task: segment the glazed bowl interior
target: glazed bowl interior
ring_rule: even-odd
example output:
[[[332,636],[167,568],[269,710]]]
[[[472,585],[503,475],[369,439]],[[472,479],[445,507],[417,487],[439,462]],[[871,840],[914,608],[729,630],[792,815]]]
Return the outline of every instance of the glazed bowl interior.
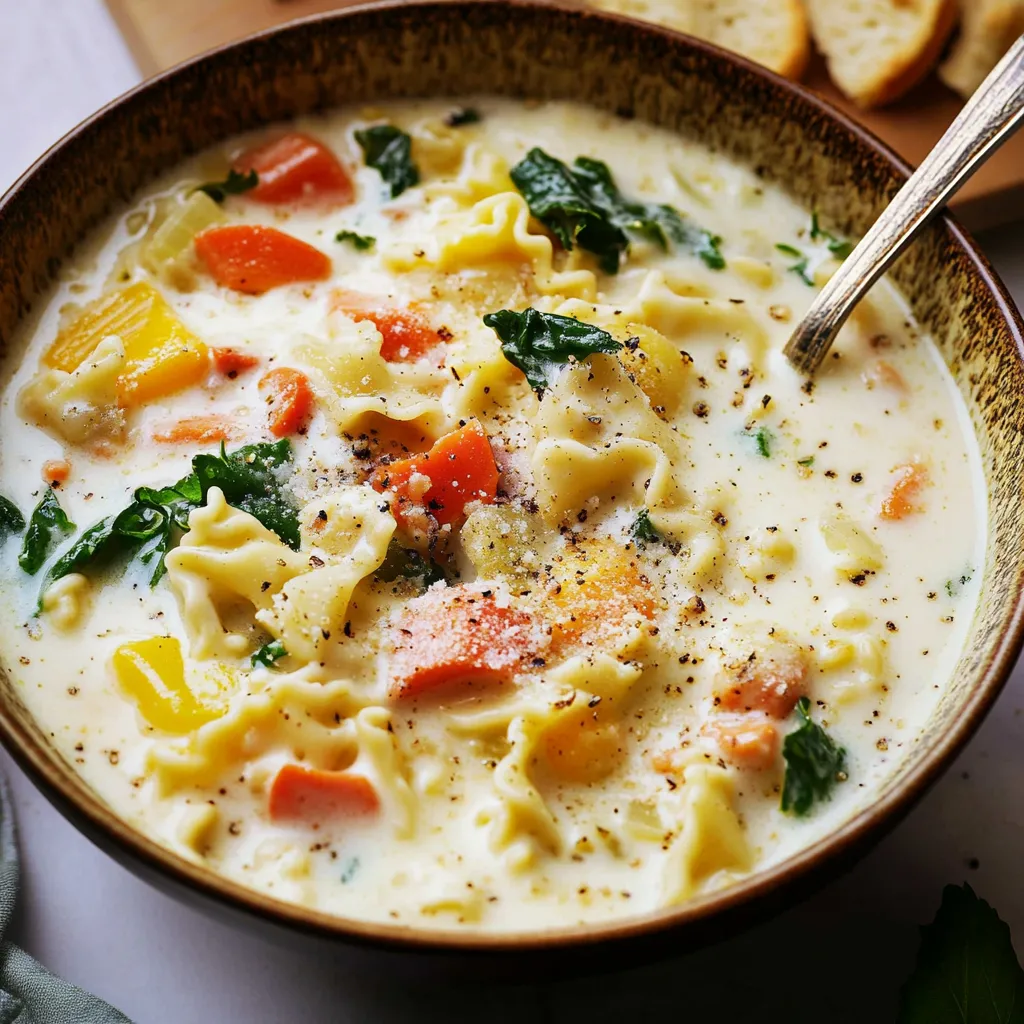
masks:
[[[213,52],[137,88],[80,127],[31,169],[0,204],[0,342],[8,346],[17,325],[82,237],[121,201],[186,156],[241,131],[333,106],[402,97],[432,97],[487,93],[531,99],[570,99],[676,131],[751,167],[851,237],[863,233],[905,178],[906,168],[871,137],[799,89],[737,58],[676,34],[607,16],[528,3],[448,2],[373,6],[303,21]],[[673,936],[673,948],[705,941],[770,910],[854,856],[897,819],[950,762],[990,708],[1013,664],[1020,644],[1024,537],[1024,442],[1019,408],[1024,389],[1020,320],[991,270],[956,224],[947,217],[928,230],[899,263],[892,274],[955,377],[979,439],[988,490],[988,551],[979,608],[951,684],[923,735],[880,789],[873,804],[823,840],[770,870],[693,902],[638,918],[541,933],[481,934],[380,925],[330,916],[252,892],[172,853],[123,823],[93,794],[48,743],[7,677],[0,684],[0,732],[7,747],[60,808],[96,841],[152,880],[280,926],[309,934],[421,950],[470,952],[537,951]]]

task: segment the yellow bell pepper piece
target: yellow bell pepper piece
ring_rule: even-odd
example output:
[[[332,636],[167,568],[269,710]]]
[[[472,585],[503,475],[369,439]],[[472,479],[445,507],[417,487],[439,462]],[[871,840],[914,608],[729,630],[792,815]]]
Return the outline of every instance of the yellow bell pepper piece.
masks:
[[[60,333],[44,357],[45,365],[71,373],[90,355],[104,338],[116,334],[124,344],[126,359],[125,370],[116,383],[119,404],[126,408],[137,406],[197,383],[208,370],[208,350],[205,344],[188,331],[176,317],[165,299],[148,283],[138,282],[101,299],[91,305],[70,325]]]
[[[134,700],[142,717],[155,728],[177,735],[185,735],[223,714],[224,708],[198,699],[185,680],[184,663],[179,641],[171,637],[154,637],[125,644],[115,650],[112,661],[113,669],[123,691]]]

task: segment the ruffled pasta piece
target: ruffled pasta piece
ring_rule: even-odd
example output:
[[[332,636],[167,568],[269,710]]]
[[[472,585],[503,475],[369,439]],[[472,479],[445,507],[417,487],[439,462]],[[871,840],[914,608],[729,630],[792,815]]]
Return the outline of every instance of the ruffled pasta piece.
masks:
[[[487,828],[489,845],[495,853],[501,854],[508,869],[515,872],[527,870],[535,861],[539,850],[558,855],[563,847],[563,838],[547,804],[531,778],[530,770],[544,732],[565,710],[553,708],[535,709],[512,720],[508,730],[509,752],[498,762],[492,777],[496,798],[478,813],[477,822]]]
[[[466,149],[458,175],[453,179],[427,184],[423,191],[430,199],[445,197],[463,209],[468,208],[480,201],[496,194],[512,191],[514,187],[509,175],[508,165],[503,159],[492,151],[478,144],[470,144]]]
[[[294,673],[269,673],[262,683],[254,676],[246,693],[235,694],[226,714],[200,727],[189,737],[155,743],[146,760],[155,780],[159,795],[165,796],[190,787],[215,787],[223,779],[237,773],[237,767],[279,747],[301,751],[306,761],[325,770],[334,770],[357,756],[356,737],[350,719],[339,723],[338,718],[356,714],[365,703],[344,680],[326,680],[318,666],[308,666]]]
[[[379,508],[379,497],[368,487],[351,487],[337,494],[315,500],[302,513],[303,549],[316,568],[287,580],[257,612],[255,619],[283,643],[290,655],[308,662],[322,660],[324,645],[343,630],[350,601],[359,582],[382,564],[396,526],[394,518]]]
[[[584,266],[585,257],[577,250],[565,255],[565,266],[556,270],[552,243],[546,235],[529,231],[530,213],[525,199],[516,192],[508,191],[482,199],[470,209],[443,216],[436,225],[436,241],[431,252],[421,257],[408,258],[399,252],[390,254],[387,261],[390,269],[400,271],[431,267],[444,273],[480,270],[500,273],[510,270],[520,275],[525,271],[532,276],[532,290],[542,295],[557,295],[594,301],[597,288],[595,273]]]
[[[248,649],[252,641],[247,632],[229,632],[223,619],[240,608],[250,611],[246,618],[251,621],[251,609],[268,611],[274,597],[289,580],[309,569],[306,556],[293,551],[254,517],[227,504],[220,488],[210,488],[206,505],[190,513],[188,531],[177,548],[166,556],[169,583],[177,598],[192,658],[236,657]]]
[[[852,636],[826,639],[819,647],[817,653],[817,663],[830,685],[830,703],[842,705],[855,702],[865,697],[877,702],[879,694],[887,690],[886,673],[885,640],[866,632],[861,632]]]
[[[18,396],[19,413],[25,418],[74,445],[109,445],[119,441],[125,430],[125,417],[118,404],[116,383],[125,368],[125,349],[119,338],[112,336],[103,340],[89,356],[72,372],[48,369],[36,375]]]
[[[407,839],[412,837],[415,829],[415,796],[409,783],[407,770],[404,759],[396,744],[391,726],[391,711],[382,707],[366,707],[351,720],[358,755],[350,770],[371,780],[378,793],[384,813],[390,821],[395,839]]]
[[[594,355],[582,368],[566,369],[539,407],[534,431],[540,439],[531,458],[539,503],[548,522],[556,525],[582,508],[647,506],[659,530],[670,538],[683,539],[696,522],[691,499],[679,481],[684,458],[680,436],[654,413],[646,396],[614,356]]]
[[[753,855],[743,827],[733,806],[734,793],[732,781],[728,772],[720,768],[706,765],[696,765],[686,769],[682,797],[681,830],[667,853],[662,882],[663,899],[671,905],[689,899],[708,882],[718,885],[725,884],[738,873],[749,871],[753,862]]]
[[[380,355],[382,336],[373,323],[367,320],[356,323],[338,311],[328,317],[329,337],[321,338],[309,335],[291,346],[291,356],[313,370],[319,398],[340,432],[348,431],[358,418],[371,411],[399,421],[418,420],[436,433],[441,433],[447,424],[441,408],[440,397],[444,384],[451,378],[419,363],[390,363]]]
[[[51,584],[44,593],[42,600],[42,613],[54,628],[62,632],[70,631],[77,626],[88,606],[91,584],[87,577],[78,573],[70,573]]]

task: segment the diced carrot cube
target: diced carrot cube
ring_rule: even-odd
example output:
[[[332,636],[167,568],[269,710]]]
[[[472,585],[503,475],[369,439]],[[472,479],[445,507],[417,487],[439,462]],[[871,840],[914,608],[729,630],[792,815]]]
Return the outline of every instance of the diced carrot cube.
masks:
[[[270,371],[262,377],[259,383],[259,390],[268,403],[269,429],[276,437],[286,437],[301,431],[312,413],[314,404],[314,394],[307,376],[298,370],[287,367],[281,367]]]
[[[260,357],[231,348],[211,348],[210,352],[214,368],[218,372],[233,379],[246,370],[259,365]]]
[[[896,467],[889,492],[882,500],[879,515],[883,520],[897,521],[922,510],[920,500],[921,492],[928,483],[928,474],[924,466],[916,462],[912,462]]]
[[[426,454],[400,460],[380,467],[371,478],[371,485],[379,492],[389,491],[395,495],[391,511],[401,525],[409,517],[425,510],[441,525],[456,523],[464,517],[466,505],[474,500],[492,504],[496,497],[499,474],[487,436],[479,421],[473,419],[463,427],[439,439]]]
[[[544,636],[533,628],[533,619],[526,612],[499,604],[496,598],[465,586],[458,586],[425,593],[407,603],[391,630],[390,696],[398,700],[448,692],[455,688],[508,683],[527,658],[537,655],[544,647]]]
[[[268,810],[271,821],[278,823],[294,823],[321,824],[340,818],[366,817],[376,814],[380,808],[379,796],[371,781],[364,776],[348,771],[327,771],[309,768],[295,764],[286,764],[278,772],[271,785],[268,802]]]
[[[775,764],[779,747],[779,732],[775,724],[764,715],[751,714],[723,717],[707,722],[704,730],[715,738],[725,759],[739,767],[755,770],[765,770]]]
[[[426,316],[417,310],[391,307],[370,296],[355,292],[339,290],[332,293],[332,308],[359,322],[372,321],[382,336],[381,355],[387,362],[414,362],[426,356],[440,345],[446,336],[432,327]]]
[[[247,193],[247,197],[270,204],[285,203],[306,203],[330,201],[338,205],[348,205],[356,195],[351,177],[331,150],[318,140],[304,133],[292,132],[265,143],[242,154],[233,165],[238,172],[257,171],[258,185]]]
[[[716,705],[724,710],[735,712],[759,711],[779,720],[787,717],[807,690],[808,666],[806,657],[796,645],[779,643],[772,646],[769,650],[755,651],[745,661],[726,667],[727,685],[716,693]]]
[[[208,229],[195,236],[195,252],[217,282],[223,286],[247,294],[261,294],[275,287],[295,283],[319,281],[328,278],[331,272],[331,261],[324,253],[312,246],[275,228],[258,225],[236,224]]]
[[[70,475],[71,469],[71,465],[69,461],[65,459],[58,459],[44,461],[42,475],[44,481],[50,484],[61,484],[67,481]]]

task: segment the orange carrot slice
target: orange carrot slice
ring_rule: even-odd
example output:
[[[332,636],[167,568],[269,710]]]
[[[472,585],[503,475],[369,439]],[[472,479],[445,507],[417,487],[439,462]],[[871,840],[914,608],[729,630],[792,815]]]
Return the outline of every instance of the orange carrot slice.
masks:
[[[156,429],[153,434],[153,439],[159,443],[176,444],[210,444],[239,439],[243,433],[236,424],[227,417],[215,414],[187,417],[172,424]]]
[[[768,652],[754,653],[750,658],[727,670],[732,676],[729,685],[715,694],[716,706],[723,710],[734,712],[762,712],[773,718],[781,720],[791,714],[798,700],[807,693],[808,667],[806,658],[796,645],[779,646]]]
[[[197,255],[217,282],[223,286],[247,294],[261,294],[270,289],[287,284],[323,280],[331,274],[331,261],[324,253],[302,241],[272,227],[239,224],[210,228],[197,235],[194,242]]]
[[[271,821],[278,823],[297,823],[320,824],[338,818],[366,817],[376,814],[380,808],[379,797],[372,783],[364,776],[347,771],[327,771],[309,768],[294,764],[287,764],[279,770],[270,787],[268,809]]]
[[[739,767],[755,770],[765,770],[775,764],[779,747],[779,733],[775,724],[765,715],[753,714],[749,715],[725,716],[706,724],[705,731],[715,738],[724,758]]]
[[[290,436],[301,431],[312,413],[314,404],[314,394],[308,378],[300,371],[287,367],[281,367],[270,371],[261,378],[258,387],[268,404],[269,426],[271,433],[278,437]]]
[[[216,371],[233,379],[246,370],[259,365],[260,361],[259,357],[231,348],[210,348],[213,365]]]
[[[259,179],[257,186],[247,193],[247,197],[269,204],[286,203],[309,203],[330,201],[338,205],[346,205],[354,201],[355,191],[351,177],[331,150],[318,140],[306,134],[293,132],[265,143],[241,155],[234,163],[235,170],[244,173],[255,169]]]
[[[43,465],[42,476],[44,481],[50,484],[62,484],[69,478],[71,470],[71,465],[69,461],[65,459],[47,460]]]
[[[544,642],[542,634],[532,629],[532,617],[524,611],[500,605],[495,598],[463,586],[428,592],[408,602],[391,631],[392,657],[390,667],[390,696],[405,699],[448,692],[453,689],[507,683],[526,658],[538,653]]]
[[[371,478],[371,485],[380,492],[391,491],[396,497],[391,510],[401,525],[409,517],[427,511],[441,526],[458,522],[465,516],[465,506],[474,500],[492,504],[496,497],[499,474],[487,436],[479,421],[471,420],[465,426],[439,439],[426,454],[394,462],[379,468]]]

